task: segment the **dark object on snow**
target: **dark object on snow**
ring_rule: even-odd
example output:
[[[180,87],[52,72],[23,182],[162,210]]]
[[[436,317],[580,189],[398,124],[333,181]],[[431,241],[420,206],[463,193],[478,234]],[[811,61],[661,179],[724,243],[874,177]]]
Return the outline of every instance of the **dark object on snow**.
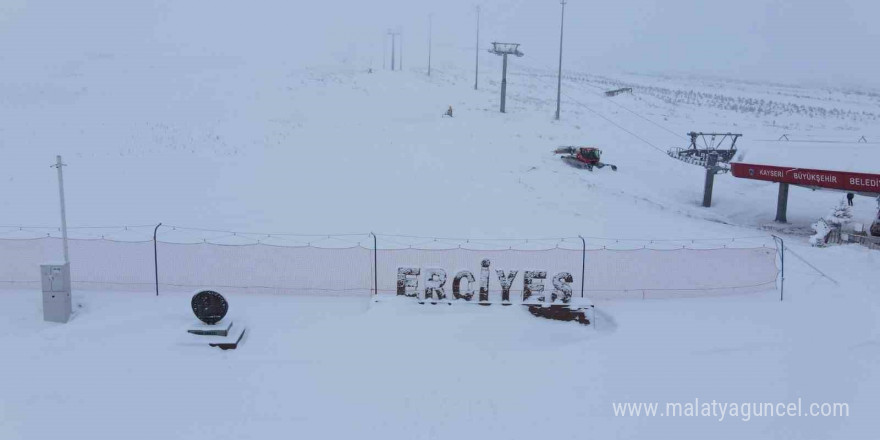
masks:
[[[444,114],[443,116],[453,117],[453,109],[451,105],[447,108],[449,109]]]
[[[548,306],[538,305],[529,305],[528,310],[533,316],[562,321],[576,321],[581,324],[585,325],[589,325],[590,323],[586,316],[586,311],[583,309],[573,309],[569,306],[565,305],[552,305]]]
[[[243,337],[245,333],[246,329],[243,329],[236,340],[233,342],[227,342],[209,343],[209,346],[214,347],[218,347],[224,350],[232,349],[236,349]]]
[[[199,292],[193,296],[191,303],[192,309],[196,317],[205,323],[211,325],[215,324],[224,318],[228,311],[228,304],[224,297],[216,292],[207,290]]]
[[[848,204],[849,206],[853,206],[854,193],[847,193],[847,198]]]
[[[875,220],[872,224],[870,228],[870,234],[873,236],[880,237],[880,210],[878,210],[877,218]]]
[[[607,91],[606,90],[605,95],[609,97],[613,97],[618,95],[622,93],[628,93],[632,94],[632,88],[628,87],[625,88],[623,88],[612,90]]]
[[[579,147],[567,146],[557,148],[553,154],[562,154],[561,159],[568,164],[581,169],[586,169],[592,171],[594,167],[600,169],[608,165],[613,171],[617,171],[617,166],[600,162],[602,151],[596,148],[588,147]]]

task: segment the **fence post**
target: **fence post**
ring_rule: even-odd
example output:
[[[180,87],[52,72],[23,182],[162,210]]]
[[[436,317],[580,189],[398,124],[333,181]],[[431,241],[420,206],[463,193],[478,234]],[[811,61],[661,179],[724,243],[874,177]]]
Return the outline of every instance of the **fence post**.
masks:
[[[784,282],[785,278],[784,273],[784,256],[785,250],[784,241],[782,238],[772,234],[772,236],[777,245],[777,249],[780,255],[781,270],[780,291],[780,301],[783,301],[784,297]]]
[[[583,237],[579,235],[579,237],[582,241],[582,259],[581,294],[581,298],[584,298],[585,271],[586,244]]]
[[[373,293],[378,299],[378,276],[377,253],[377,236],[372,232],[369,234],[372,235],[374,242],[373,256],[374,274]]]
[[[155,286],[156,296],[160,295],[159,294],[158,268],[157,243],[157,231],[162,224],[161,222],[155,227],[153,236],[154,252],[154,264],[155,282]]]

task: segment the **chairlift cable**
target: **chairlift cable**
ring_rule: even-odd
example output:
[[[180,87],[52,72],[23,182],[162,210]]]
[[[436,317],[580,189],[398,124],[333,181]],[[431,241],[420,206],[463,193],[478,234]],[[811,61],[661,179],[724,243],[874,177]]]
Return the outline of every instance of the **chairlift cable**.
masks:
[[[574,99],[567,94],[565,94],[566,98],[596,115],[621,130],[627,133],[646,144],[652,148],[666,155],[666,151],[658,147],[652,143],[620,125],[602,114],[579,101]]]

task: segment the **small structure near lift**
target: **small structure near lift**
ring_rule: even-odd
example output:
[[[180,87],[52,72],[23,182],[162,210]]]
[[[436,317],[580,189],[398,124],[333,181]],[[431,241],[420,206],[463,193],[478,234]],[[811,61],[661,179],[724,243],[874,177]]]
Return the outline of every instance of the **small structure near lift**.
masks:
[[[613,90],[606,91],[605,94],[608,97],[613,97],[623,93],[628,93],[632,94],[633,90],[630,86],[625,88],[621,88]]]
[[[715,174],[730,172],[730,167],[729,163],[737,153],[736,142],[743,134],[725,133],[713,133],[691,132],[687,134],[691,139],[690,145],[686,148],[673,148],[667,151],[669,156],[688,163],[706,168],[706,176],[704,186],[703,207],[711,207],[712,194]],[[698,140],[702,140],[702,145],[698,145]]]
[[[503,57],[502,83],[501,84],[501,95],[500,112],[505,114],[506,92],[506,88],[507,82],[506,77],[507,73],[508,55],[514,55],[518,57],[525,56],[518,48],[520,44],[514,43],[504,43],[492,42],[493,48],[489,50],[489,52]]]

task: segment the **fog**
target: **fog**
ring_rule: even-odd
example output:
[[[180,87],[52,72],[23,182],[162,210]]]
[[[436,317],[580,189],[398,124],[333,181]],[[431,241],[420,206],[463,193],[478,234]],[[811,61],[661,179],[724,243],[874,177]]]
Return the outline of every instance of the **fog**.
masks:
[[[160,0],[133,2],[86,0],[71,2],[4,0],[0,6],[0,56],[12,70],[36,61],[55,62],[88,54],[111,53],[117,56],[202,55],[238,57],[246,61],[277,60],[300,67],[345,64],[359,68],[382,66],[384,33],[390,28],[402,31],[406,69],[426,65],[428,16],[433,13],[433,56],[436,68],[471,68],[474,56],[476,2],[471,0],[423,1],[390,0],[318,2],[268,0],[248,2],[224,0]],[[824,1],[742,0],[735,2],[696,0],[628,0],[612,2],[570,0],[566,6],[565,59],[566,68],[607,74],[619,71],[654,73],[695,74],[790,83],[880,87],[875,49],[880,43],[880,33],[870,21],[880,16],[880,2],[869,0]],[[517,62],[532,67],[556,68],[559,38],[560,5],[557,0],[502,0],[481,2],[481,47],[487,49],[491,41],[518,42],[526,56]]]

